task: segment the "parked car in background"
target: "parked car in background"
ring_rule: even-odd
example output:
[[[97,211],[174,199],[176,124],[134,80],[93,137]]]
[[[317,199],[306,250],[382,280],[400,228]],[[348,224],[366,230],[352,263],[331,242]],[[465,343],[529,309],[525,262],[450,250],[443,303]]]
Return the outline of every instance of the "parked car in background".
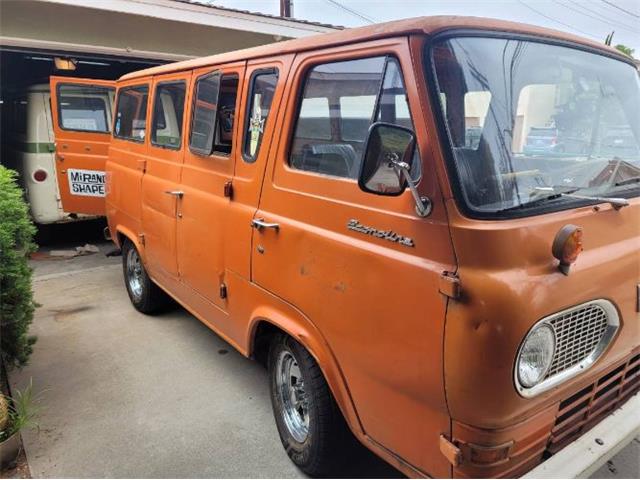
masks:
[[[565,147],[558,144],[558,130],[554,127],[531,127],[524,146],[523,151],[526,154],[550,153],[555,152],[563,152]]]
[[[531,127],[522,152],[527,155],[561,154],[574,155],[584,155],[588,153],[589,147],[589,140],[568,134],[564,134],[554,127]]]
[[[545,85],[526,94],[530,105],[540,104],[579,83],[609,94],[601,99],[609,117],[638,135],[640,100],[636,68],[629,58],[599,43],[540,28],[479,18],[431,17],[348,30],[157,67],[125,75],[117,83],[116,111],[107,164],[106,206],[110,235],[122,250],[124,282],[133,306],[144,314],[160,312],[171,296],[245,355],[268,365],[273,412],[281,440],[291,460],[310,475],[325,475],[349,457],[344,441],[350,434],[407,475],[441,477],[516,477],[552,460],[560,464],[553,476],[582,475],[596,460],[564,447],[594,444],[593,425],[624,425],[608,429],[600,462],[639,429],[640,356],[638,310],[640,188],[630,177],[640,158],[632,157],[622,177],[611,183],[607,158],[530,157],[510,152],[516,109],[505,109],[526,85]],[[483,91],[483,131],[469,142],[465,139],[465,95]],[[539,128],[529,135],[550,149],[557,131]],[[601,116],[579,119],[598,129]]]

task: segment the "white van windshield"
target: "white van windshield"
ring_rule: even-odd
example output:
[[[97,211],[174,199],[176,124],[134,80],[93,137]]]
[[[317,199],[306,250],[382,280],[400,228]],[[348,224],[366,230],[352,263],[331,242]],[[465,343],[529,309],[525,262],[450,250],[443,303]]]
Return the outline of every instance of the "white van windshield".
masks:
[[[560,193],[588,196],[630,197],[640,194],[640,86],[638,72],[633,66],[613,58],[568,47],[518,39],[469,37],[458,37],[437,43],[431,50],[441,105],[452,149],[460,193],[464,205],[472,212],[499,216],[506,211],[528,214],[544,210],[574,207],[578,200]]]

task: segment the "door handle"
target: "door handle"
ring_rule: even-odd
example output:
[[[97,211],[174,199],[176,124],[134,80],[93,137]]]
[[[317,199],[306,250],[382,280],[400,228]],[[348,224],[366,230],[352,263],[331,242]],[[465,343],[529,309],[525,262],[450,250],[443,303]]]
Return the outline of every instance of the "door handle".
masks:
[[[178,198],[182,198],[184,196],[184,192],[183,191],[175,190],[164,191],[165,195],[166,194],[178,197]]]
[[[263,229],[264,228],[271,228],[277,231],[279,230],[279,224],[277,223],[270,223],[261,218],[257,218],[259,219],[252,219],[251,224],[252,227],[257,229],[259,231]]]

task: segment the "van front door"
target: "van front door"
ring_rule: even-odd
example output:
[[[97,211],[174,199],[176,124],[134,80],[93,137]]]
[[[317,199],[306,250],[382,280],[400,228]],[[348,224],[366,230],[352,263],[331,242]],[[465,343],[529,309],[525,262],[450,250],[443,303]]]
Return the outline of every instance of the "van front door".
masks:
[[[295,56],[285,116],[276,128],[281,140],[266,172],[259,208],[255,216],[252,250],[252,281],[301,310],[324,336],[344,376],[360,420],[368,437],[432,476],[450,476],[450,465],[437,448],[438,435],[449,432],[450,422],[444,396],[442,353],[446,299],[439,291],[440,275],[455,265],[445,212],[434,169],[431,141],[436,138],[424,122],[406,38],[355,46],[350,53],[346,47]],[[391,198],[361,192],[356,181],[368,127],[374,120],[412,127],[416,130],[420,147],[413,174],[421,194],[433,200],[433,210],[427,218],[418,217],[410,191]]]
[[[105,166],[110,138],[113,102],[115,94],[115,82],[102,80],[51,76],[50,80],[51,96],[51,109],[56,148],[55,163],[60,197],[63,210],[68,213],[96,215],[105,215]]]

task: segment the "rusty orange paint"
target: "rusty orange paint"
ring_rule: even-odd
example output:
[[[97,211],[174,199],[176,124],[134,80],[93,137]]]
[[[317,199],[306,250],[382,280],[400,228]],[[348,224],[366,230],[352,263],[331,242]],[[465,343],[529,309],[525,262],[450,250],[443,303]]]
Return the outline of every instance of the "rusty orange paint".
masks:
[[[638,345],[640,333],[634,288],[640,277],[638,258],[640,199],[621,210],[586,207],[508,221],[478,221],[463,216],[454,199],[431,101],[421,51],[432,34],[458,28],[521,33],[569,41],[619,55],[615,50],[571,35],[513,23],[456,17],[410,19],[156,67],[126,75],[118,81],[118,91],[131,86],[148,85],[147,129],[152,118],[155,84],[183,80],[187,88],[180,149],[169,150],[152,146],[148,137],[141,143],[112,137],[107,168],[107,218],[116,243],[127,237],[138,247],[151,278],[187,309],[246,356],[253,355],[255,331],[265,321],[297,339],[316,359],[351,430],[361,442],[409,476],[492,476],[521,474],[540,462],[561,401],[596,380],[611,365],[628,357]],[[427,219],[417,217],[408,191],[397,197],[374,196],[359,190],[354,180],[330,178],[292,169],[288,164],[288,150],[305,73],[314,64],[391,53],[401,64],[424,174],[418,191],[433,200],[433,211]],[[608,298],[618,306],[623,324],[615,344],[591,370],[536,398],[521,398],[513,386],[514,358],[527,331],[539,318],[594,298]],[[201,157],[188,149],[196,79],[213,71],[239,76],[233,128],[235,140],[230,154]],[[278,81],[258,157],[252,164],[241,160],[250,74],[264,68],[278,70]],[[583,228],[583,250],[567,277],[560,272],[550,250],[557,231],[570,222]],[[352,218],[364,225],[380,225],[413,238],[414,248],[358,234],[346,228]],[[495,448],[509,460],[483,467],[469,463],[474,448]],[[250,228],[253,218],[264,218],[281,226],[276,230]],[[219,296],[219,285],[225,284],[227,297]],[[180,190],[181,199],[165,193]],[[604,220],[612,227],[601,229]]]
[[[69,180],[68,171],[72,169],[95,171],[101,174],[104,172],[110,139],[110,132],[89,132],[66,129],[62,127],[59,112],[58,86],[96,86],[114,88],[115,82],[111,81],[79,78],[71,77],[58,77],[50,76],[51,108],[52,118],[55,141],[55,161],[56,173],[62,207],[64,211],[76,214],[105,215],[105,201],[104,196],[84,196],[73,194]]]

